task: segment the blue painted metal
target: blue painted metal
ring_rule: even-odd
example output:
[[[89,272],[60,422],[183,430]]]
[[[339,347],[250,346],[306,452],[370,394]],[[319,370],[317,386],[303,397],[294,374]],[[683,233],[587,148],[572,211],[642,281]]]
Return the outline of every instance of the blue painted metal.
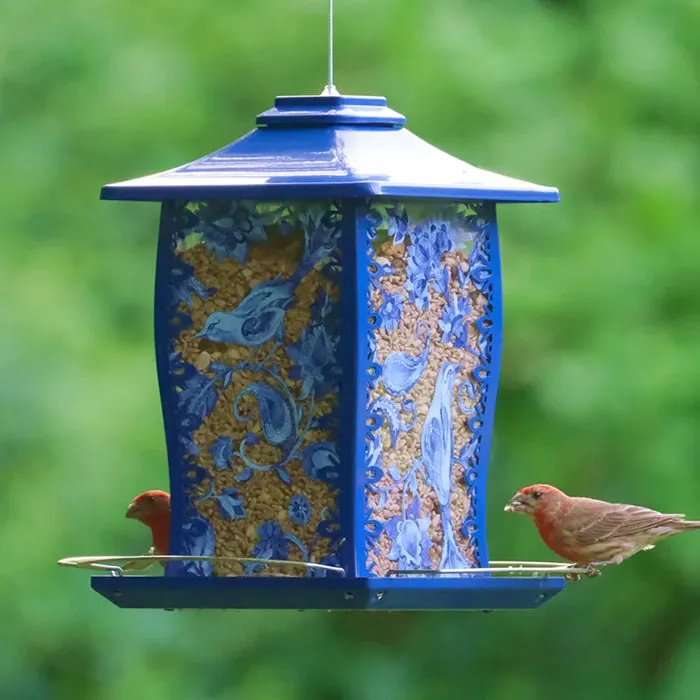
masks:
[[[231,144],[198,160],[164,172],[102,187],[102,199],[152,201],[176,199],[201,201],[216,198],[279,199],[295,198],[416,197],[474,200],[552,202],[560,198],[557,190],[482,170],[460,160],[429,144],[401,126],[404,118],[386,107],[386,99],[379,97],[312,96],[276,98],[275,108],[258,116],[259,127]]]
[[[463,535],[470,536],[471,531],[482,534],[474,540],[474,556],[480,566],[487,566],[489,561],[486,533],[486,488],[501,364],[503,331],[501,263],[496,208],[494,203],[486,202],[483,206],[484,223],[481,233],[487,273],[484,287],[487,303],[484,314],[476,323],[488,362],[485,368],[485,380],[479,386],[482,399],[476,406],[484,425],[475,431],[479,439],[479,446],[470,458],[474,481],[466,480],[471,499],[469,514],[462,526]]]
[[[288,127],[316,125],[333,126],[347,125],[358,126],[381,126],[400,127],[404,125],[406,120],[404,116],[388,108],[384,97],[328,95],[310,97],[303,96],[278,97],[275,101],[275,107],[259,115],[255,122],[261,126],[279,125]]]
[[[367,313],[369,302],[369,260],[363,227],[365,219],[366,205],[361,201],[353,209],[349,224],[349,234],[353,248],[355,285],[354,301],[356,308],[356,313],[353,326],[349,329],[356,369],[356,385],[352,388],[355,417],[355,428],[354,433],[355,453],[353,485],[355,549],[355,566],[358,577],[366,577],[368,573],[364,551],[367,534],[367,524],[364,516],[366,509],[366,490],[365,486],[367,466],[365,448],[365,437],[367,428],[369,397],[368,388],[370,360],[369,353],[369,334],[370,330]]]
[[[170,324],[178,306],[171,292],[170,277],[174,264],[173,245],[175,230],[175,208],[172,203],[167,202],[162,206],[157,252],[155,286],[154,323],[154,332],[156,363],[169,466],[169,475],[171,499],[171,527],[169,551],[175,553],[184,553],[182,538],[185,512],[192,508],[185,491],[184,470],[181,466],[184,460],[182,445],[178,439],[178,427],[174,393],[169,370],[170,364],[170,356],[173,351],[176,328]],[[182,562],[169,562],[166,566],[166,575],[175,575],[182,570]]]
[[[341,412],[340,451],[341,463],[350,465],[343,484],[344,491],[339,498],[341,509],[341,527],[348,537],[348,542],[344,545],[348,551],[345,559],[347,577],[361,576],[362,562],[356,554],[363,540],[362,523],[357,513],[362,512],[363,494],[361,482],[364,471],[364,449],[362,437],[364,433],[364,403],[360,400],[362,388],[362,353],[366,351],[366,334],[362,333],[361,325],[363,317],[357,301],[367,284],[362,275],[362,256],[364,251],[359,249],[355,232],[357,204],[350,199],[343,202],[343,234],[340,241],[342,265],[341,298],[343,325],[343,335],[339,348],[339,357],[342,368],[341,393]]]
[[[485,522],[486,477],[500,366],[502,334],[501,275],[495,205],[496,201],[559,201],[557,190],[482,171],[444,153],[402,128],[405,120],[377,97],[277,97],[274,108],[258,116],[258,128],[222,150],[174,170],[102,188],[103,199],[163,200],[155,288],[155,343],[172,492],[171,554],[296,559],[342,566],[347,575],[259,577],[260,564],[233,569],[198,561],[168,563],[164,577],[93,577],[93,588],[123,607],[233,607],[349,609],[487,609],[536,607],[563,588],[565,579],[479,576],[387,578],[389,569],[488,567]]]
[[[91,583],[93,589],[121,608],[210,609],[253,609],[392,610],[465,610],[486,611],[504,609],[532,609],[549,600],[566,586],[564,577],[514,578],[429,579],[418,581],[413,579],[273,578],[215,578],[203,579],[138,576],[92,576]]]

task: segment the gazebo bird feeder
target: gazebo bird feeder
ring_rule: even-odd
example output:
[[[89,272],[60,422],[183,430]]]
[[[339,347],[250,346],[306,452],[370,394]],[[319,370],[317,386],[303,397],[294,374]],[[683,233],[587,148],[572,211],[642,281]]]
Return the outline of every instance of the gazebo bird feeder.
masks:
[[[513,609],[537,607],[565,587],[565,574],[578,571],[564,564],[489,561],[485,525],[486,478],[501,357],[502,301],[496,202],[558,202],[559,191],[478,169],[426,143],[404,127],[405,117],[387,107],[384,97],[344,96],[336,92],[331,76],[323,95],[278,97],[273,108],[257,116],[257,128],[221,150],[170,171],[103,187],[102,199],[162,202],[155,291],[155,350],[168,454],[172,508],[170,551],[163,576],[126,574],[113,557],[76,558],[61,563],[109,570],[92,577],[92,588],[119,606],[130,608]]]

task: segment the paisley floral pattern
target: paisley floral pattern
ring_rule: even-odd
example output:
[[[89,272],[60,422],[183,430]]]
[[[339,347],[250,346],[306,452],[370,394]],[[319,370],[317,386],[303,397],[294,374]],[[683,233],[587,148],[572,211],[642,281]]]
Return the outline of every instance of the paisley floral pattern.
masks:
[[[462,569],[477,565],[480,560],[477,512],[479,458],[491,365],[493,296],[490,239],[494,208],[492,204],[453,205],[377,200],[367,206],[360,229],[366,231],[370,277],[367,397],[368,424],[365,449],[366,472],[365,543],[367,573],[381,576],[394,569]]]
[[[355,347],[354,328],[342,323],[340,310],[341,234],[345,222],[340,204],[235,202],[219,200],[210,202],[182,202],[165,205],[157,289],[157,348],[174,492],[183,509],[174,519],[179,553],[303,561],[352,566],[341,544],[355,541],[351,512],[340,512],[339,503],[349,503],[356,479],[342,459],[339,397],[354,401],[355,387],[342,386],[341,347]],[[379,199],[348,208],[357,223],[357,234],[366,239],[368,284],[366,291],[368,328],[366,366],[366,404],[364,507],[354,511],[365,527],[359,574],[382,576],[395,569],[465,569],[481,562],[478,515],[482,446],[488,438],[487,399],[493,367],[494,306],[492,236],[496,233],[493,203],[453,204]],[[271,565],[185,562],[168,570],[181,575],[305,575],[301,569],[278,570]]]
[[[336,502],[341,475],[338,453],[338,389],[341,373],[338,352],[340,327],[338,278],[341,219],[337,206],[218,201],[171,204],[161,235],[168,237],[167,265],[159,261],[158,314],[169,322],[169,331],[156,340],[168,350],[159,354],[161,373],[168,376],[162,399],[176,433],[169,459],[184,488],[184,519],[180,535],[181,553],[323,562],[337,559],[335,553],[343,539]],[[259,564],[211,566],[208,562],[187,562],[179,566],[178,573],[197,576],[265,573],[267,567]],[[302,569],[291,569],[283,573],[303,575]]]

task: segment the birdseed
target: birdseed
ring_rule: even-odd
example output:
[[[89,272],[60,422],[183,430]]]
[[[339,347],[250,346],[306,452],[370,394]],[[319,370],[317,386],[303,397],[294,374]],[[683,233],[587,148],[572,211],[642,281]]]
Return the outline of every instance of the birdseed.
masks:
[[[263,436],[257,404],[252,395],[244,396],[238,404],[241,415],[251,414],[252,419],[244,423],[235,418],[232,408],[237,396],[253,382],[261,381],[261,374],[250,369],[233,372],[229,386],[220,392],[215,408],[193,435],[193,441],[198,447],[197,464],[206,470],[213,483],[213,497],[194,501],[198,511],[212,526],[215,537],[215,557],[250,557],[259,541],[258,528],[269,521],[279,523],[283,532],[297,537],[308,548],[311,562],[318,562],[329,553],[328,538],[315,536],[317,527],[327,512],[336,508],[337,492],[328,483],[310,478],[305,472],[298,458],[285,465],[292,482],[285,484],[275,471],[255,471],[248,481],[236,481],[246,466],[239,457],[232,457],[230,469],[216,469],[210,449],[219,437],[231,438],[237,447],[248,433]],[[179,334],[175,346],[185,362],[192,364],[208,376],[212,376],[209,366],[212,361],[234,365],[251,357],[251,348],[192,337],[201,329],[211,312],[235,309],[241,301],[258,283],[278,277],[289,278],[298,266],[303,250],[303,234],[298,231],[283,238],[268,229],[268,242],[264,244],[249,244],[247,266],[230,257],[221,261],[201,243],[175,253],[195,270],[195,277],[207,288],[216,288],[216,293],[205,299],[192,294],[192,309],[182,302],[178,310],[191,316],[193,325]],[[338,291],[318,270],[312,270],[302,279],[294,294],[296,303],[286,311],[284,341],[272,357],[279,367],[278,373],[295,397],[300,394],[302,382],[289,377],[292,362],[283,347],[299,340],[310,319],[310,309],[320,288],[325,288],[331,299],[337,299]],[[271,464],[282,458],[282,449],[262,439],[246,448],[248,458],[259,464]],[[216,497],[233,487],[245,510],[245,517],[229,520],[221,516]],[[294,522],[289,513],[291,498],[303,495],[310,501],[311,513],[307,523]],[[240,576],[244,574],[244,566],[236,562],[214,562],[214,576]],[[328,413],[338,398],[332,393],[315,403],[313,415],[319,417]],[[316,441],[336,439],[330,431],[310,430],[305,435],[302,448]],[[305,576],[303,568],[268,567],[259,574]],[[255,357],[264,357],[275,345],[274,338],[258,348]],[[288,559],[294,561],[302,561],[301,551],[290,545]],[[198,496],[205,495],[210,486],[206,481],[198,487]]]
[[[411,430],[398,432],[396,446],[392,449],[390,429],[387,421],[379,428],[382,444],[384,477],[376,483],[377,487],[387,489],[385,504],[380,507],[380,494],[367,490],[367,502],[372,511],[371,517],[383,526],[392,519],[402,517],[402,500],[406,497],[402,488],[395,486],[387,471],[388,464],[396,468],[401,478],[405,477],[417,456],[421,455],[421,434],[435,388],[440,367],[446,362],[461,364],[455,383],[455,388],[465,381],[474,382],[472,372],[480,363],[474,354],[443,341],[439,321],[448,301],[430,285],[428,310],[419,309],[405,301],[398,327],[388,332],[383,328],[376,328],[376,361],[383,367],[388,354],[396,351],[405,352],[415,357],[419,356],[425,345],[425,338],[417,336],[416,329],[419,322],[424,322],[429,327],[430,345],[426,367],[420,379],[401,400],[410,399],[415,403],[417,414],[415,425]],[[376,261],[378,265],[391,265],[394,274],[381,276],[381,290],[375,287],[370,294],[370,312],[378,313],[383,295],[394,294],[406,296],[407,264],[407,250],[404,242],[396,245],[390,240],[377,246]],[[462,533],[462,526],[471,506],[470,495],[466,487],[464,468],[454,462],[452,467],[451,520],[459,549],[471,566],[477,566],[472,541]],[[419,470],[416,475],[420,519],[429,518],[428,537],[432,545],[429,550],[431,568],[438,570],[442,553],[443,529],[438,499],[436,493]],[[396,557],[390,558],[392,543],[384,528],[374,547],[368,549],[367,565],[372,574],[382,576],[398,568]],[[488,301],[469,278],[465,286],[472,306],[467,319],[469,346],[479,348],[479,332],[475,324],[485,313]],[[468,258],[462,251],[443,253],[442,263],[450,268],[450,294],[464,292],[456,273],[457,265],[466,273],[468,269]],[[460,410],[453,393],[452,412],[455,446],[467,445],[473,437],[465,416]],[[391,398],[381,381],[370,394],[368,404],[380,397]],[[475,400],[463,396],[465,405],[473,407],[481,397],[477,390]]]

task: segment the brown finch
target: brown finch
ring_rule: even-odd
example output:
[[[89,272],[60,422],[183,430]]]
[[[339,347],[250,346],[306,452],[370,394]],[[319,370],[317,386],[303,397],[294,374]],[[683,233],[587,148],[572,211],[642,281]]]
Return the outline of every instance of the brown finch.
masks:
[[[137,496],[130,504],[126,512],[126,517],[136,519],[148,526],[151,530],[153,544],[148,553],[150,555],[168,554],[169,547],[171,511],[170,506],[170,495],[166,492],[158,490],[151,490]],[[124,566],[125,569],[136,569],[149,568],[153,563],[143,560],[138,560]]]
[[[618,564],[640,551],[653,549],[656,542],[684,531],[700,528],[700,521],[686,521],[684,514],[664,514],[647,508],[631,505],[613,503],[582,497],[570,497],[551,485],[533,485],[519,490],[505,507],[505,511],[523,513],[533,520],[545,544],[558,555],[580,566],[594,567],[610,564]]]

